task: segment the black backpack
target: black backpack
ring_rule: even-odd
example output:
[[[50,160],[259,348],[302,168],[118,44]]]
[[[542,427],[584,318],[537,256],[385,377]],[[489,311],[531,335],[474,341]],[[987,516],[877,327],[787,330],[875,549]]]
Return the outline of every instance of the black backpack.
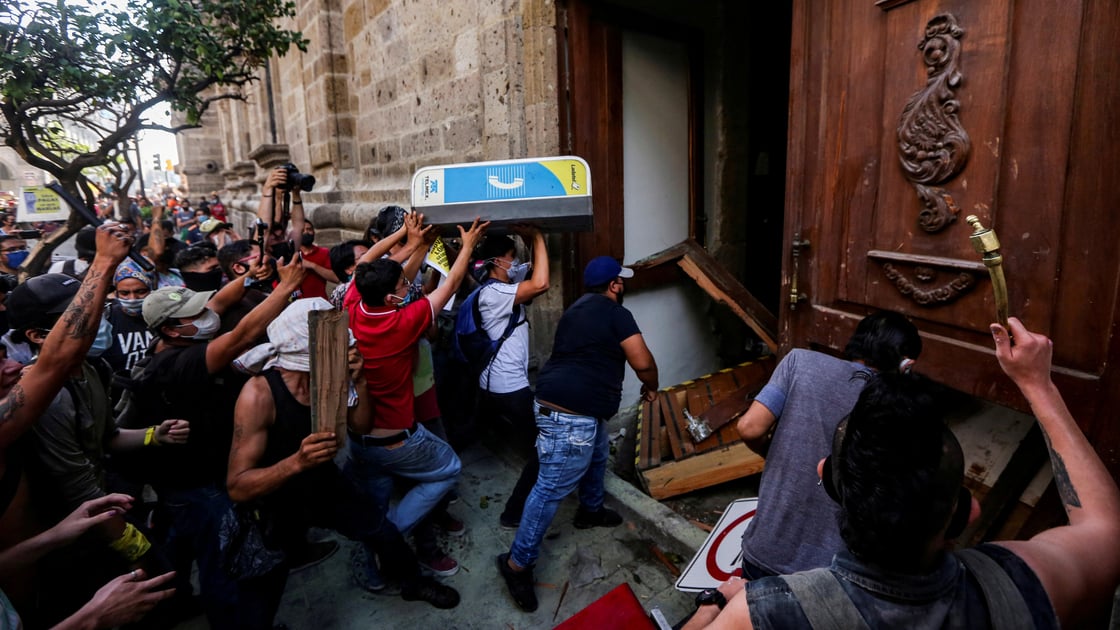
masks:
[[[514,308],[510,314],[506,329],[498,339],[491,339],[482,324],[482,319],[478,302],[479,295],[483,288],[497,280],[491,278],[469,295],[460,306],[457,314],[454,333],[451,340],[451,355],[460,362],[468,365],[474,373],[479,374],[490,364],[502,345],[519,325],[527,323],[527,319],[518,320],[519,313],[522,309]]]

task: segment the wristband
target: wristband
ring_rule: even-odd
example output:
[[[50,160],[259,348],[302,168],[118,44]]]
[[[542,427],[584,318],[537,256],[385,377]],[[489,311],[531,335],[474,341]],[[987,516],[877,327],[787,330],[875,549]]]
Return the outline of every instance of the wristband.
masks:
[[[145,432],[143,446],[159,446],[160,444],[156,436],[156,432],[158,427],[153,425],[147,428]]]
[[[292,205],[302,205],[302,201],[296,200],[291,201]]]
[[[130,523],[127,523],[121,537],[111,543],[110,547],[122,555],[130,562],[135,562],[141,557],[151,548],[151,544],[144,535]]]

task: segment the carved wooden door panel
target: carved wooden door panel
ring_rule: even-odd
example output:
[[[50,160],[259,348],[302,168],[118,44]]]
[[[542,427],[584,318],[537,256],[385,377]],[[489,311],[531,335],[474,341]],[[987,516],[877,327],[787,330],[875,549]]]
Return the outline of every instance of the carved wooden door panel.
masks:
[[[1119,57],[1110,43],[1120,35],[1120,12],[1106,0],[900,0],[794,1],[784,286],[781,326],[783,347],[820,347],[840,350],[862,316],[880,307],[902,311],[916,320],[926,342],[920,371],[961,390],[1017,408],[1025,405],[992,357],[988,324],[996,318],[990,281],[969,241],[968,214],[995,228],[1003,245],[1012,314],[1055,339],[1056,381],[1115,472],[1118,440],[1109,410],[1120,408],[1118,326],[1117,290],[1120,285],[1120,154],[1117,121],[1108,118],[1120,103]]]

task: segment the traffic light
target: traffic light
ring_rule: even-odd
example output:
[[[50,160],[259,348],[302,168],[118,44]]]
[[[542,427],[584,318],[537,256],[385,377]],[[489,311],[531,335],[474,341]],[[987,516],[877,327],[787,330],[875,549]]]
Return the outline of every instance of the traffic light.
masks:
[[[158,153],[154,155],[153,160],[153,165],[156,170],[160,170],[161,162],[160,157],[160,153],[159,155]]]
[[[165,161],[165,170],[169,172],[173,171],[172,159],[168,159],[166,160]]]

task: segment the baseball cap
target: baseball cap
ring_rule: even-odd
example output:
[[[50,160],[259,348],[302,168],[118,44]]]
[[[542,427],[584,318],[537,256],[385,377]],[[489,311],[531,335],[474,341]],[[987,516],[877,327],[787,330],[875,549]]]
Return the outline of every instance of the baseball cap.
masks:
[[[163,287],[149,294],[144,300],[142,307],[143,317],[149,328],[156,329],[169,319],[176,318],[194,317],[202,313],[215,291],[196,292],[184,287]]]
[[[209,233],[220,228],[224,228],[228,229],[233,227],[232,223],[223,222],[217,219],[211,218],[202,223],[199,228],[202,233]]]
[[[612,256],[600,256],[591,260],[587,265],[584,272],[584,287],[595,287],[605,285],[617,277],[628,278],[633,277],[634,273],[632,269],[620,265]]]
[[[6,303],[10,328],[14,330],[24,330],[38,326],[49,328],[54,325],[58,318],[66,309],[78,291],[81,284],[79,280],[65,274],[53,273],[33,277],[13,289],[8,295]]]

